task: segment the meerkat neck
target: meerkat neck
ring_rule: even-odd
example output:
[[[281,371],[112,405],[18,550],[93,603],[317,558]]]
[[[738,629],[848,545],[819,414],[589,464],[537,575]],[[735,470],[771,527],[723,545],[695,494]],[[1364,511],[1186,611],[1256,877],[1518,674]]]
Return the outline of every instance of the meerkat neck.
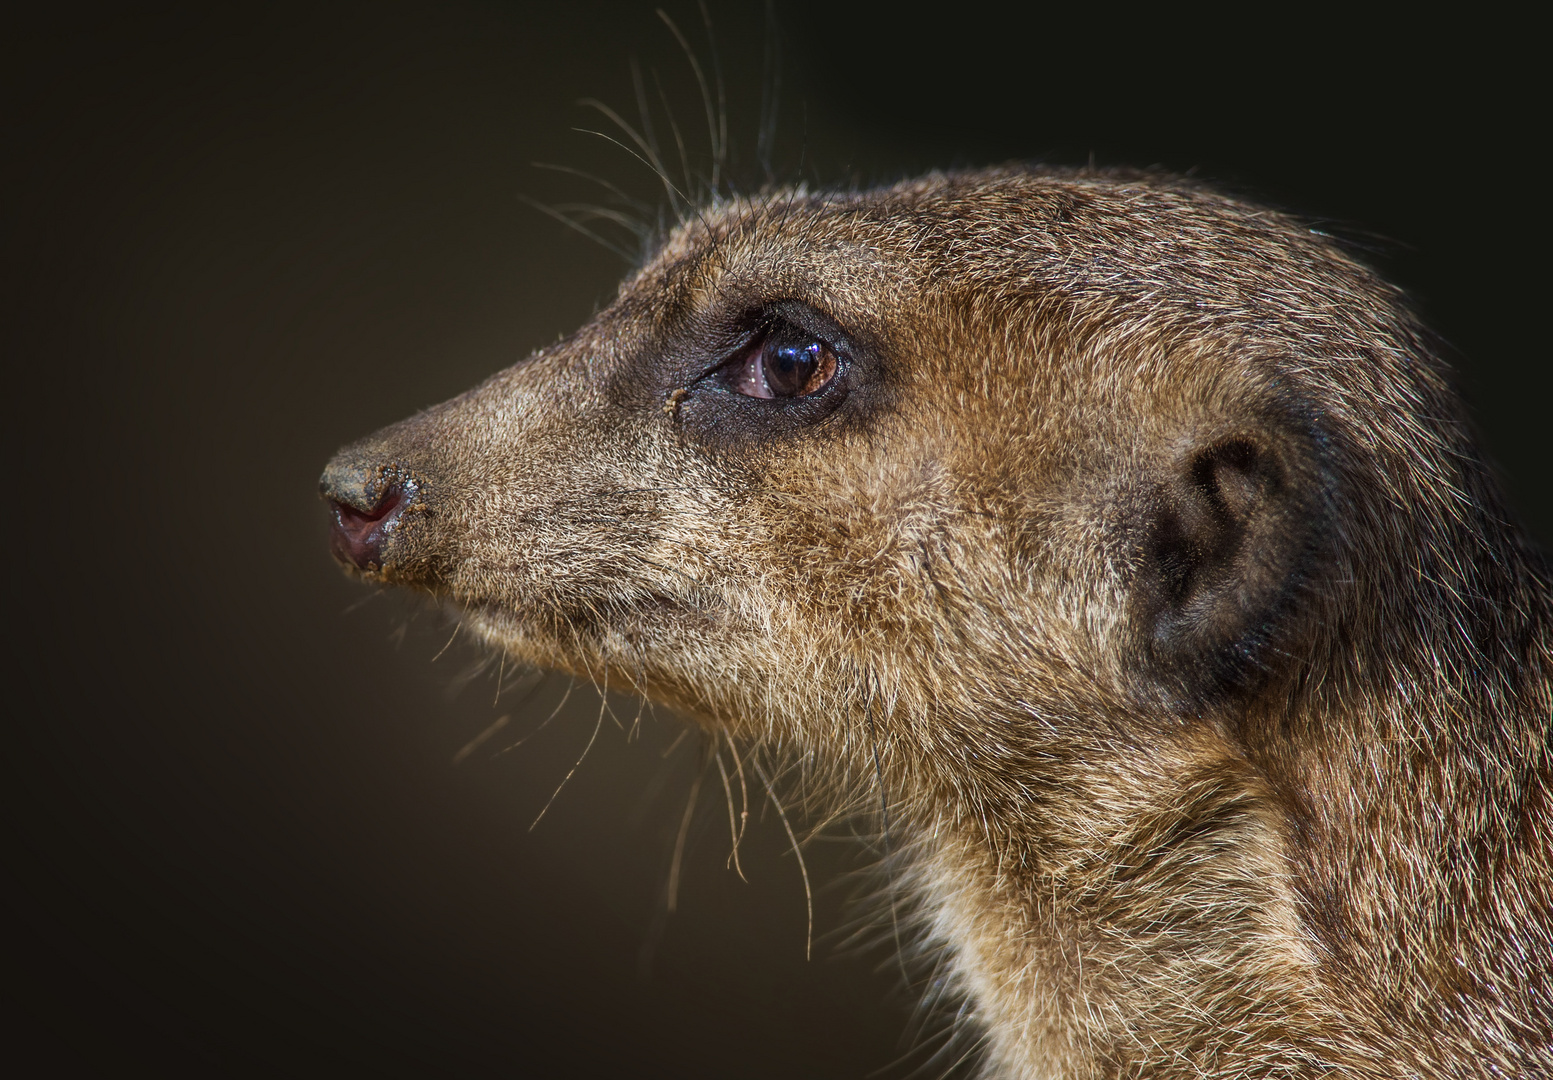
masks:
[[[1409,711],[1401,705],[1423,699],[1425,686],[1401,687],[1395,709],[1377,692],[1348,714],[1301,706],[1301,723],[1264,716],[1254,722],[1278,727],[1277,750],[1210,723],[1127,749],[1097,741],[1062,758],[1008,770],[1020,783],[1003,788],[955,777],[902,823],[914,857],[911,872],[931,937],[945,948],[985,1040],[991,1076],[1050,1077],[1126,1075],[1290,1075],[1339,1065],[1351,1073],[1377,1044],[1395,1049],[1372,1075],[1432,1074],[1463,1051],[1516,1064],[1514,1046],[1434,1042],[1445,1016],[1531,1009],[1517,988],[1548,982],[1525,957],[1537,954],[1535,921],[1506,915],[1553,907],[1553,895],[1517,862],[1543,858],[1553,837],[1548,744],[1547,633],[1542,630],[1514,666],[1526,694],[1437,699]],[[1430,710],[1455,709],[1454,735],[1425,745]],[[1507,760],[1525,767],[1490,776],[1487,765]],[[1496,979],[1492,964],[1517,966],[1515,979]],[[1408,889],[1394,888],[1401,867],[1411,867]],[[1476,721],[1463,728],[1461,711],[1476,707]],[[1480,940],[1473,950],[1460,947],[1468,931]],[[1512,755],[1492,742],[1520,742]]]

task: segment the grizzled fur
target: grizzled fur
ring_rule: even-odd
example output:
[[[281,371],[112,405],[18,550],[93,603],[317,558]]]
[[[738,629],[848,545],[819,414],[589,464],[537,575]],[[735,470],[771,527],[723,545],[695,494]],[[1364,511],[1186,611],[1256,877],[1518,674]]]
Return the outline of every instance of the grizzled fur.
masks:
[[[1430,342],[1399,294],[1338,246],[1290,218],[1167,176],[1010,170],[953,173],[846,195],[795,190],[712,206],[677,229],[588,326],[465,394],[343,451],[324,478],[327,495],[365,511],[394,483],[410,495],[364,575],[448,597],[488,641],[529,662],[630,685],[716,733],[792,756],[835,798],[883,801],[921,928],[947,959],[994,1076],[1047,1077],[1520,1076],[1553,1072],[1552,592],[1547,571],[1508,517]],[[829,343],[844,362],[827,391],[779,402],[740,397],[712,377],[748,340],[777,322]]]

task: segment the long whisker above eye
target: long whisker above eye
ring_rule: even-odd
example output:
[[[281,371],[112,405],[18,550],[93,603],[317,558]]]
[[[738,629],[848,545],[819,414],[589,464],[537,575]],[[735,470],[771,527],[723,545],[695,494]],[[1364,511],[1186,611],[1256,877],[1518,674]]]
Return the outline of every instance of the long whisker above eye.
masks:
[[[688,208],[693,202],[674,185],[667,171],[655,150],[634,128],[605,103],[590,98],[582,100],[579,104],[596,110],[612,122],[640,148],[640,152],[606,133],[583,128],[573,130],[598,136],[615,143],[647,166],[656,174],[679,213],[678,206],[682,201]]]
[[[629,264],[635,264],[637,257],[590,228],[548,205],[519,191],[516,196],[519,200],[551,217],[623,258]]]
[[[530,163],[531,167],[578,177],[603,187],[618,198],[625,204],[630,206],[645,217],[653,212],[653,206],[629,195],[616,185],[604,178],[590,172],[576,168],[549,162],[535,161]]]
[[[693,188],[693,177],[689,166],[687,150],[682,133],[675,119],[673,111],[656,69],[653,69],[653,79],[675,142],[680,163],[682,181],[687,188]],[[676,209],[676,216],[682,225],[687,219],[685,213]]]
[[[763,181],[768,187],[776,182],[773,161],[778,121],[778,112],[781,84],[781,61],[780,38],[777,30],[773,0],[767,0],[765,7],[764,53],[761,86],[761,99],[756,157],[763,174]]]
[[[728,160],[728,115],[725,86],[716,38],[708,8],[704,0],[697,0],[707,37],[709,50],[711,55],[717,100],[717,128],[715,133],[713,198],[718,196],[718,177],[726,177]]]
[[[552,205],[554,210],[569,215],[573,221],[581,222],[598,221],[608,221],[628,230],[640,240],[645,240],[653,231],[652,225],[624,212],[590,203],[561,203]]]
[[[660,7],[657,14],[677,40],[689,64],[700,89],[705,110],[713,161],[713,168],[710,194],[715,201],[720,189],[721,171],[723,153],[719,133],[718,121],[711,93],[703,70],[686,38],[672,18]]]
[[[641,132],[651,152],[653,159],[662,162],[662,152],[653,125],[640,65],[635,56],[631,56],[628,63],[634,94],[636,98],[641,126]]]

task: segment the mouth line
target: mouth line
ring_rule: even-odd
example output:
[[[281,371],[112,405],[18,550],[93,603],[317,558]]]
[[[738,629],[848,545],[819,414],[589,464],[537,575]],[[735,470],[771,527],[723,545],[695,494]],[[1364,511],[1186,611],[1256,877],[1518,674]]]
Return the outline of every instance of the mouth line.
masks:
[[[495,600],[449,594],[445,597],[467,617],[499,634],[515,631],[560,639],[556,634],[562,623],[574,642],[576,634],[595,643],[601,643],[611,635],[638,633],[670,624],[686,625],[708,621],[712,614],[703,605],[660,592],[645,592],[628,598],[610,597],[603,606],[588,602],[587,597],[551,598],[550,602],[525,610],[525,606],[511,606]]]

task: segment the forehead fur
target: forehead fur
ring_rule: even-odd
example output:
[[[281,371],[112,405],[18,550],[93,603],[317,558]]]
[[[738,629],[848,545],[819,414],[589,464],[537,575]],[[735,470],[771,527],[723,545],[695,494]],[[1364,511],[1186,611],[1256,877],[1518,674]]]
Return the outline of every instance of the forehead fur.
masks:
[[[1343,409],[1345,395],[1396,396],[1418,375],[1419,350],[1408,348],[1417,332],[1399,294],[1327,238],[1290,217],[1175,179],[1138,174],[1097,176],[1021,171],[934,175],[887,188],[849,194],[789,192],[709,209],[678,228],[644,268],[622,285],[620,304],[635,317],[682,319],[719,302],[748,302],[785,295],[838,312],[902,344],[948,345],[946,331],[982,336],[981,347],[961,357],[942,350],[937,372],[1003,382],[1010,366],[1029,372],[1052,355],[1034,336],[1056,334],[1100,364],[1090,369],[1128,381],[1143,378],[1174,387],[1184,371],[1213,367],[1203,378],[1267,380],[1270,359],[1285,379],[1311,374],[1306,387]],[[1189,364],[1170,362],[1183,347],[1199,355]],[[967,371],[978,362],[998,370]]]

